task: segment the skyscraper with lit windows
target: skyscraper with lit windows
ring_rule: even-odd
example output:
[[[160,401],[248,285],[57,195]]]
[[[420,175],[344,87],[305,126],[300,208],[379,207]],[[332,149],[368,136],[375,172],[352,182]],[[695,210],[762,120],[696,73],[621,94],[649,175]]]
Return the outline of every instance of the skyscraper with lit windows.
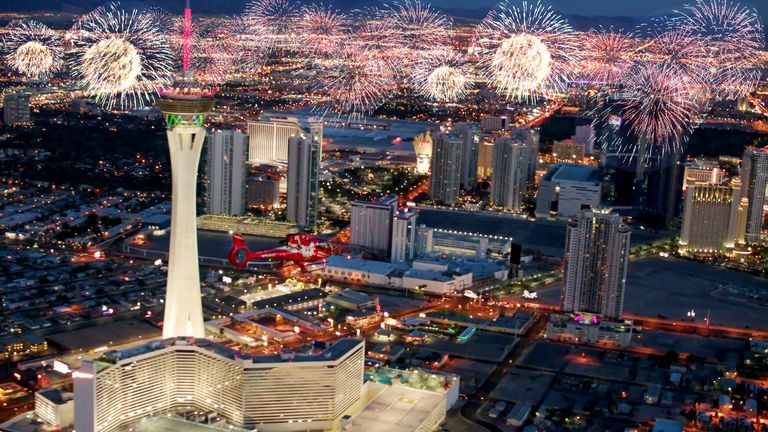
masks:
[[[458,201],[460,193],[461,177],[461,170],[463,154],[463,142],[462,137],[449,131],[437,130],[432,135],[432,148],[430,194],[431,198],[444,204],[450,205],[454,204]]]
[[[286,217],[288,221],[293,222],[304,228],[311,229],[316,226],[317,221],[319,198],[319,169],[321,157],[321,143],[312,137],[292,136],[288,144],[288,161],[286,207]]]
[[[493,147],[494,151],[491,187],[491,204],[504,210],[517,211],[521,209],[523,196],[527,189],[530,160],[530,154],[533,150],[530,141],[513,137],[503,137],[497,139]]]
[[[598,314],[608,319],[618,319],[622,316],[630,242],[630,230],[622,221],[620,216],[607,209],[582,210],[578,217],[568,223],[566,237],[563,287],[561,294],[561,310],[565,312],[585,312]]]
[[[746,242],[753,242],[762,238],[763,218],[763,210],[765,203],[765,194],[768,183],[768,150],[764,148],[748,147],[745,151],[743,156],[741,169],[742,197],[748,198],[748,205],[745,236]]]
[[[208,138],[206,172],[208,181],[206,203],[207,213],[217,215],[237,216],[245,214],[246,202],[246,189],[248,136],[239,131],[235,130],[220,130],[211,132]]]

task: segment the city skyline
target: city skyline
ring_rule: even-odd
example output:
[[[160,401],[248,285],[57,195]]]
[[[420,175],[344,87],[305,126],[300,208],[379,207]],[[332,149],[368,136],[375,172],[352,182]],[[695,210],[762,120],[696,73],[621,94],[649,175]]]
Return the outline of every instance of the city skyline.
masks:
[[[501,432],[570,431],[711,432],[768,430],[768,75],[765,19],[768,5],[725,0],[623,2],[550,0],[419,1],[159,0],[148,4],[35,1],[19,13],[0,0],[0,101],[0,429],[16,432],[55,430],[66,432],[246,432]]]

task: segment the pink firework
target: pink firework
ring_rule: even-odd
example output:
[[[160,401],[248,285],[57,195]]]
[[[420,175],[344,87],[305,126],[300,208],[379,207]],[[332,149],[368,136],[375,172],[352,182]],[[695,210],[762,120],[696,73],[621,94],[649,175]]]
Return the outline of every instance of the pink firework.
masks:
[[[638,139],[644,139],[653,146],[661,146],[666,149],[677,148],[686,141],[692,130],[692,121],[696,114],[696,107],[689,83],[682,79],[680,70],[674,65],[666,63],[657,64],[640,64],[632,68],[627,75],[626,90],[629,96],[620,103],[622,122]]]
[[[687,83],[693,92],[697,94],[702,98],[707,98],[709,93],[706,89],[710,72],[710,62],[707,53],[706,40],[690,33],[686,28],[670,25],[665,29],[653,35],[650,44],[646,46],[647,53],[651,56],[647,59],[650,63],[661,63],[673,66],[679,75],[680,80]]]
[[[612,27],[607,29],[601,27],[597,29],[591,29],[586,36],[586,45],[583,55],[583,63],[585,67],[584,76],[588,81],[605,84],[615,84],[621,80],[626,72],[632,64],[632,52],[636,44],[634,39],[629,35],[624,34],[621,29],[615,31]]]
[[[296,22],[296,36],[298,40],[299,49],[310,55],[322,55],[334,52],[343,42],[348,35],[349,25],[347,17],[338,11],[321,5],[312,4],[302,8]]]
[[[686,5],[675,20],[676,25],[692,35],[705,41],[711,73],[710,81],[713,87],[713,93],[722,98],[734,98],[746,95],[753,91],[760,77],[761,60],[760,51],[765,48],[764,32],[757,12],[736,2],[725,0],[696,0],[695,4]]]

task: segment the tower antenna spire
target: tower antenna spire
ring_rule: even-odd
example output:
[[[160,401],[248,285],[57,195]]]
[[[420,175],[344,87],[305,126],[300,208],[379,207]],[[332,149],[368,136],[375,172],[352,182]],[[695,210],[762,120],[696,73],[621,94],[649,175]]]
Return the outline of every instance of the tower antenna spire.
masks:
[[[183,29],[182,56],[182,76],[186,77],[190,59],[190,44],[191,28],[192,22],[190,0],[186,0],[186,4],[184,12]]]

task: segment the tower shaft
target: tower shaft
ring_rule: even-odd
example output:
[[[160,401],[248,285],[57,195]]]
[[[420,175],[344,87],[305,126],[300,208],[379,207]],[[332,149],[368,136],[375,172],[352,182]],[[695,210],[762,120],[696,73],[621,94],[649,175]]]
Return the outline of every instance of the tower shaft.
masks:
[[[202,308],[197,240],[196,211],[196,181],[199,162],[206,131],[204,127],[177,127],[167,131],[167,136],[172,168],[172,209],[167,284],[163,333],[164,338],[182,336],[205,337]]]

